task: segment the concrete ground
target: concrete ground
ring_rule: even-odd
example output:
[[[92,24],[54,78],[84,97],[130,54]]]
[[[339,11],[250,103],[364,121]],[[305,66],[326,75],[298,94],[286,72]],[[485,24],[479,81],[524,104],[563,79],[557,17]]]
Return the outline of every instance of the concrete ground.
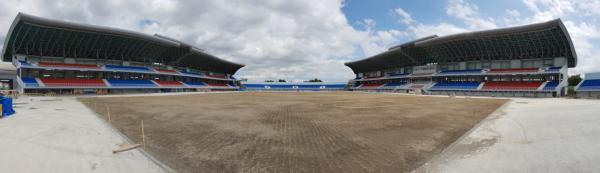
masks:
[[[537,99],[515,98],[511,102],[503,106],[434,158],[413,172],[561,172],[600,172],[600,164],[596,164],[600,158],[600,100],[567,99],[563,98]]]
[[[122,172],[126,173],[135,172],[168,172],[169,169],[156,162],[139,149],[113,154],[112,150],[118,148],[119,144],[128,143],[126,138],[102,120],[82,104],[71,97],[21,97],[15,101],[17,114],[0,119],[0,172],[58,172],[62,173],[69,172]]]

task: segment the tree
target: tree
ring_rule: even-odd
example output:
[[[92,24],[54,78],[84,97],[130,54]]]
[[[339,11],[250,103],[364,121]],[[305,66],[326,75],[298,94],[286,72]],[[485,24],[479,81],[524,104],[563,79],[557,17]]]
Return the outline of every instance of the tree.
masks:
[[[304,82],[321,82],[323,81],[317,78],[312,79]]]
[[[575,75],[571,76],[568,78],[569,86],[574,86],[578,85],[581,81],[582,80],[580,76],[581,75]]]
[[[278,82],[283,83],[287,82],[286,81],[285,79],[279,79]]]

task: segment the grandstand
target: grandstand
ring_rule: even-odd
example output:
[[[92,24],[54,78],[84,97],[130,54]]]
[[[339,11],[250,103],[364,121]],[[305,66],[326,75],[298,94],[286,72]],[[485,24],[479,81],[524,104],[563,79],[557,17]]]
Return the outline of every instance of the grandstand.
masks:
[[[600,98],[600,72],[595,72],[597,73],[586,73],[585,75],[585,79],[580,82],[575,88],[576,93],[577,97],[586,98]]]
[[[6,37],[2,53],[4,62],[11,62],[17,68],[17,75],[14,87],[18,91],[26,93],[99,93],[150,92],[165,92],[211,90],[239,90],[236,80],[233,76],[243,65],[227,61],[216,57],[188,44],[160,35],[150,35],[118,29],[57,21],[19,13],[14,20]]]
[[[417,92],[429,94],[452,95],[536,97],[553,97],[566,95],[568,83],[568,68],[576,67],[577,57],[567,30],[560,19],[547,22],[514,27],[464,33],[441,37],[435,35],[415,40],[393,47],[382,53],[361,60],[345,63],[356,75],[355,79],[351,80],[351,90],[385,92]]]
[[[243,83],[242,86],[243,90],[254,91],[271,91],[269,90],[276,91],[326,91],[345,90],[347,85],[348,84],[342,83]]]

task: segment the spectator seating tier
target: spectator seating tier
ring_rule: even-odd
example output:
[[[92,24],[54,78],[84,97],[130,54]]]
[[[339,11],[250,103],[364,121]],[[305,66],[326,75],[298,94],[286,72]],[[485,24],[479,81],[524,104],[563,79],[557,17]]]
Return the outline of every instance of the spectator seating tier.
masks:
[[[162,69],[156,69],[158,68],[154,69],[158,72],[167,73],[177,73],[177,71],[176,70]]]
[[[557,72],[561,70],[563,68],[561,67],[550,67],[545,70],[547,72]]]
[[[154,82],[158,83],[161,86],[182,86],[184,85],[180,82],[176,81],[158,80],[154,80]]]
[[[373,89],[378,88],[384,85],[385,84],[379,84],[375,83],[377,84],[369,83],[364,83],[366,84],[362,84],[360,87],[360,88],[365,89]]]
[[[33,66],[31,64],[26,61],[20,60],[19,59],[19,63],[23,66]]]
[[[107,79],[108,82],[114,87],[157,87],[157,85],[151,81],[149,80],[129,80],[111,79]]]
[[[73,64],[65,63],[47,62],[38,62],[38,66],[43,67],[55,67],[72,68],[86,68],[97,69],[100,67],[96,64]]]
[[[595,79],[591,80],[584,80],[579,86],[578,90],[600,90],[600,79]]]
[[[40,78],[40,79],[44,84],[45,86],[54,87],[63,87],[61,86],[68,87],[105,87],[106,85],[103,81],[102,79],[74,79],[54,78]]]
[[[553,90],[559,85],[559,81],[552,81],[548,82],[544,87],[543,90]]]
[[[209,86],[214,87],[231,87],[225,83],[208,83]]]
[[[112,65],[105,65],[106,69],[113,70],[121,70],[138,71],[145,71],[150,72],[151,70],[149,68],[145,67],[129,66]]]
[[[475,90],[479,87],[480,83],[481,82],[438,82],[432,87],[430,88],[433,90],[443,90],[447,89],[452,90],[458,89],[459,90]]]
[[[39,87],[39,85],[36,79],[35,78],[27,77],[21,77],[22,82],[24,83],[26,87]]]
[[[535,90],[544,82],[498,82],[490,81],[485,83],[482,89],[491,90]]]
[[[539,68],[505,68],[501,69],[489,69],[491,70],[487,72],[489,73],[519,73],[534,72],[538,72],[539,70]]]
[[[184,82],[186,85],[195,87],[200,86],[207,86],[207,84],[203,82]]]
[[[401,86],[407,83],[403,82],[389,82],[391,83],[386,83],[385,82],[384,87],[392,87]]]

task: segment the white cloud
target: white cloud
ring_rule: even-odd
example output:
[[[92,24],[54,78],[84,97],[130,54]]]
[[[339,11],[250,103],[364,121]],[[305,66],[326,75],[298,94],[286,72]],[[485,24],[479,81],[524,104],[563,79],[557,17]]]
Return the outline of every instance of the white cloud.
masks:
[[[578,66],[569,72],[573,74],[596,71],[600,64],[600,33],[600,26],[597,24],[600,16],[600,1],[594,0],[571,1],[565,0],[523,0],[524,5],[533,13],[526,16],[522,13],[513,9],[506,9],[506,16],[486,17],[482,14],[477,5],[461,0],[449,0],[446,7],[446,13],[450,16],[461,20],[464,26],[446,22],[434,23],[423,23],[415,20],[407,29],[407,34],[417,38],[435,34],[440,35],[447,35],[462,32],[520,25],[549,21],[560,17],[569,32],[578,56]]]
[[[414,21],[409,13],[404,10],[401,8],[397,8],[393,11],[402,18],[401,21],[403,23],[408,25],[413,23]]]
[[[25,0],[21,1],[0,1],[0,32],[6,33],[15,15],[20,11],[43,17],[133,30],[150,34],[156,33],[185,41],[221,58],[248,65],[237,73],[237,78],[250,78],[257,81],[280,78],[291,80],[299,80],[317,77],[329,81],[345,81],[353,77],[351,70],[342,64],[355,58],[356,45],[385,42],[377,39],[388,39],[396,32],[377,32],[354,30],[341,11],[342,4],[341,0],[322,1],[318,0],[298,1],[265,0],[243,1],[233,1],[211,0],[200,1],[190,0],[184,1],[162,0],[133,0],[129,1],[111,0],[104,1],[54,0],[50,1]],[[156,21],[145,23],[141,21]]]
[[[520,16],[520,12],[514,9],[507,9],[506,12],[509,16],[514,17],[518,17]]]
[[[600,1],[594,0],[568,1],[564,0],[523,0],[523,3],[533,12],[532,16],[525,17],[515,21],[515,23],[526,23],[541,22],[558,18],[561,18],[571,37],[578,57],[578,63],[576,68],[570,70],[570,74],[576,74],[590,72],[597,72],[600,65],[600,35],[600,27],[596,22],[600,16]]]
[[[479,8],[477,5],[466,2],[462,0],[450,0],[446,9],[446,12],[448,15],[456,17],[462,20],[471,29],[489,29],[498,27],[494,22],[493,18],[484,18],[479,15]]]

